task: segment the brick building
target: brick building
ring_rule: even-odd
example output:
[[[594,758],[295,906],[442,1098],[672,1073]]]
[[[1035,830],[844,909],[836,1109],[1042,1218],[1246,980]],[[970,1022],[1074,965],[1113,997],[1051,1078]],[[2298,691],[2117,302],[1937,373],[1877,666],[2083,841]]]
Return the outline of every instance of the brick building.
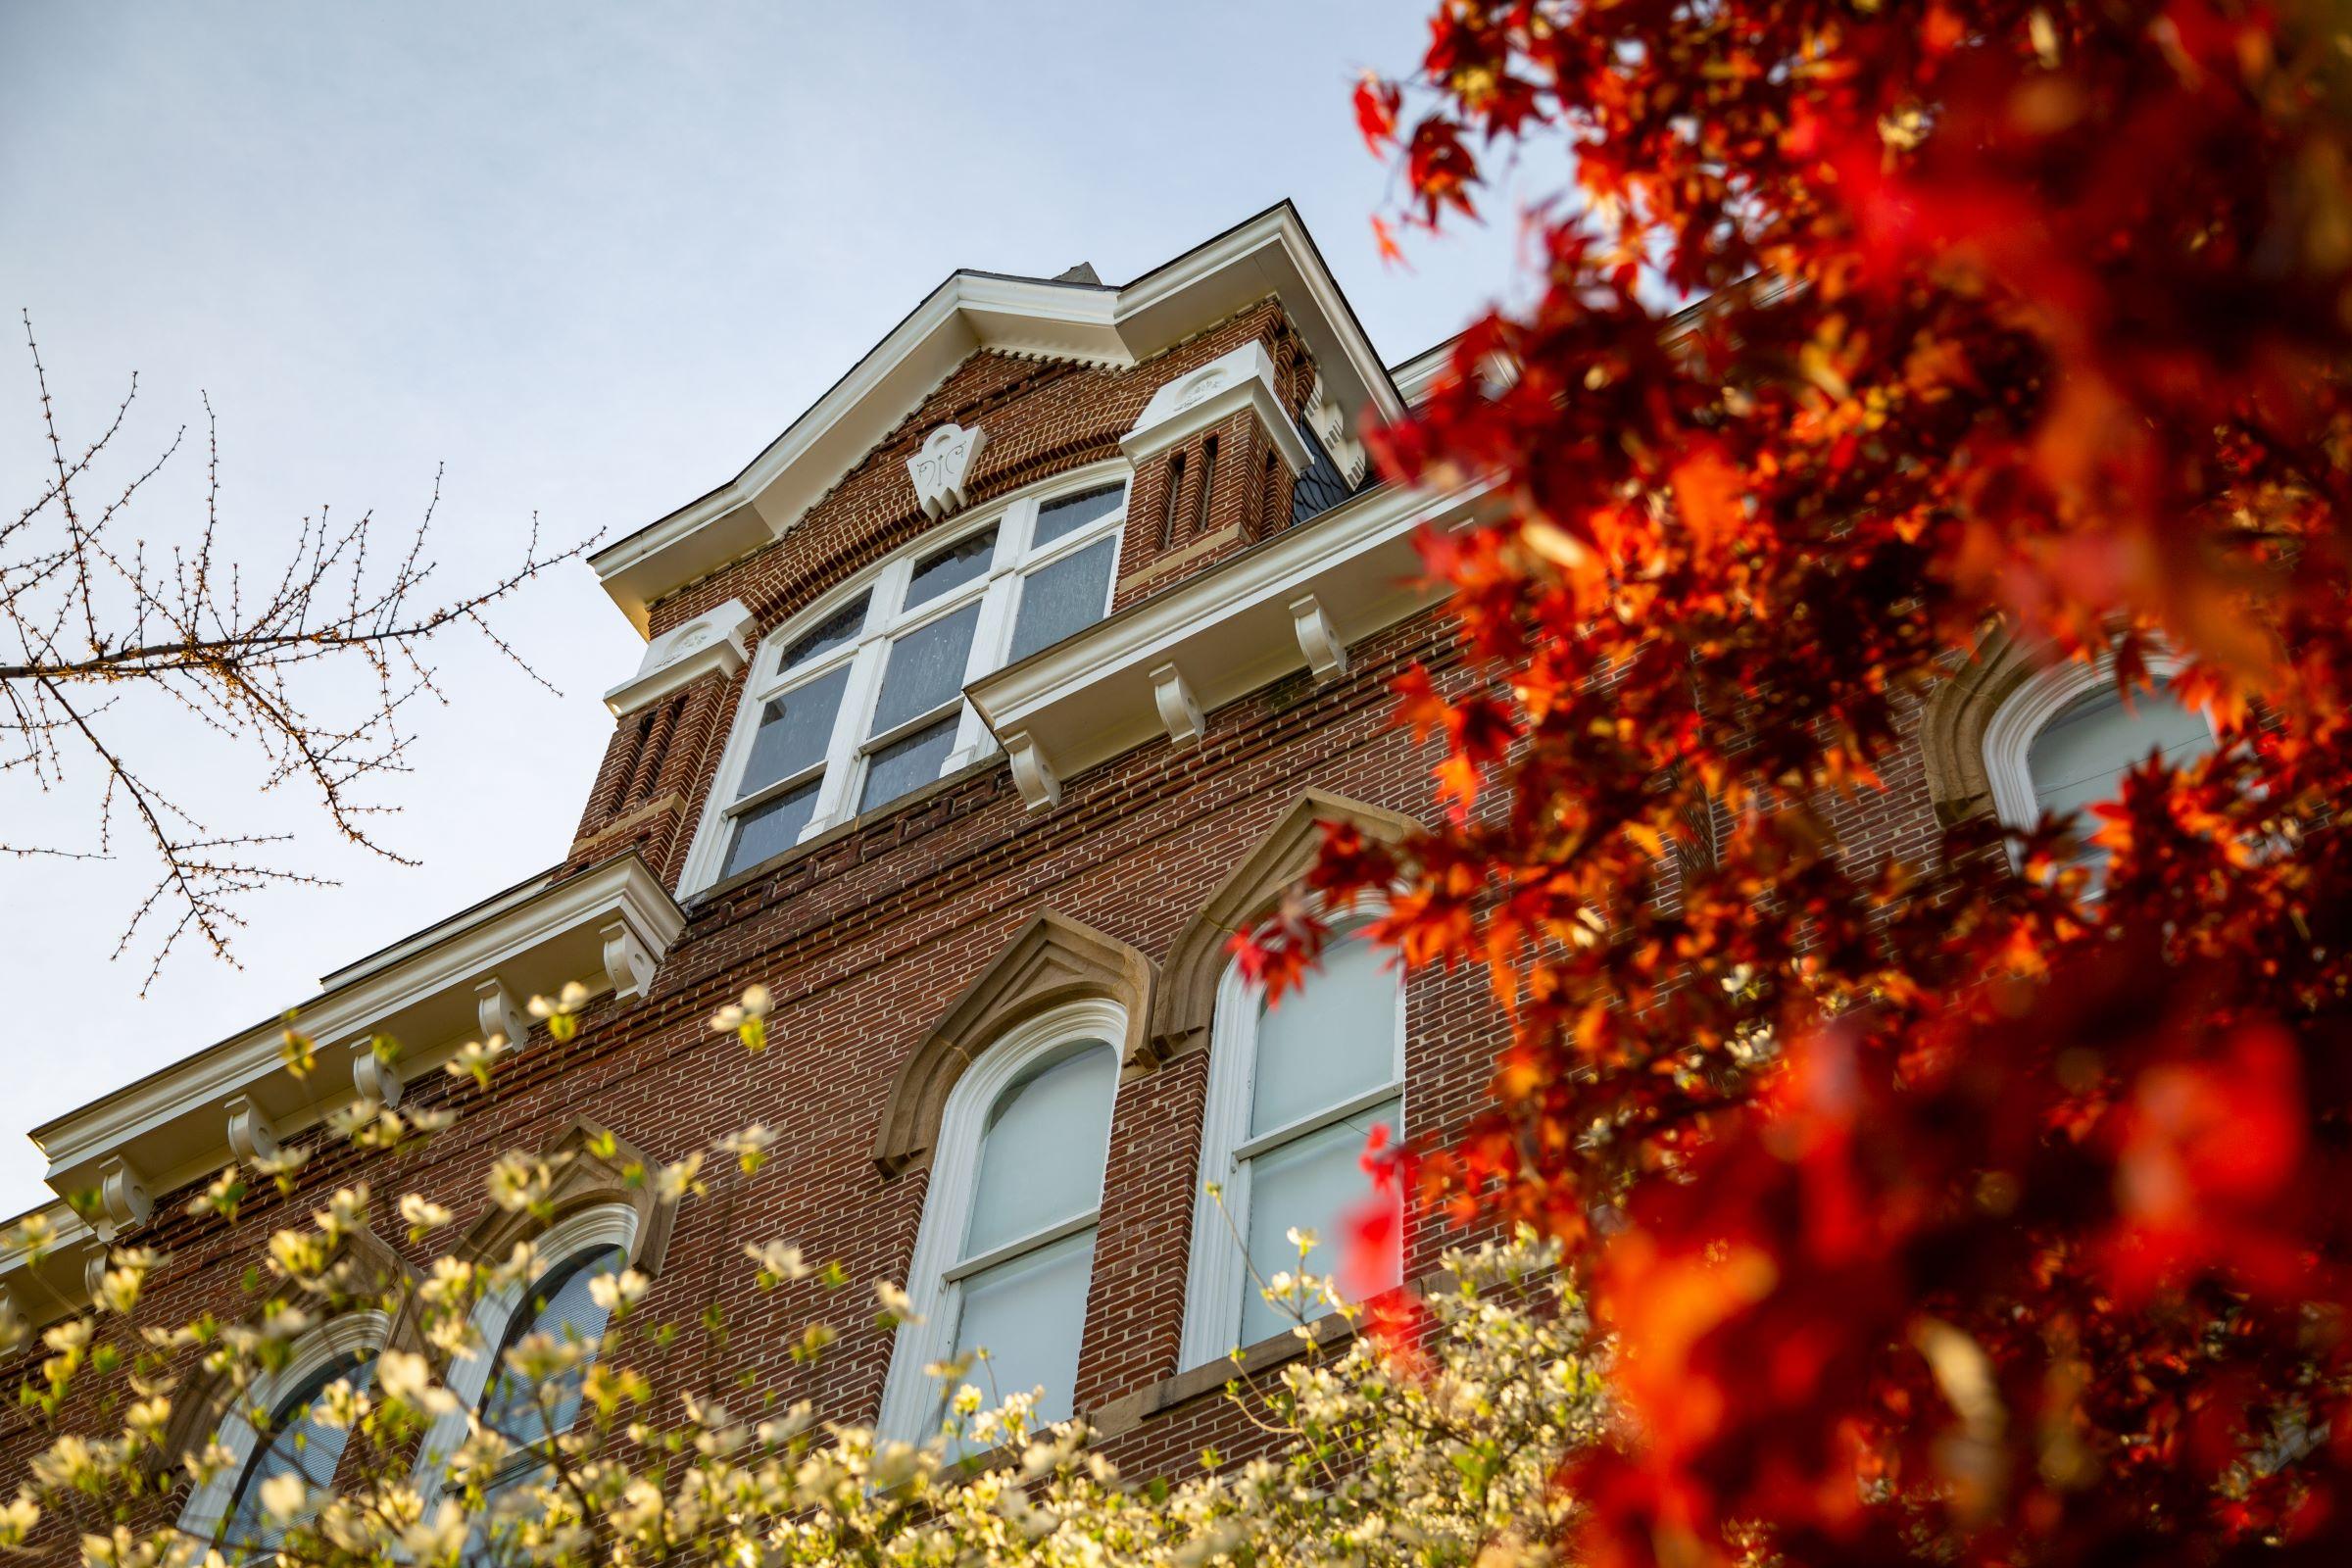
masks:
[[[1356,1154],[1375,1122],[1438,1136],[1476,1109],[1503,1028],[1478,977],[1396,979],[1351,944],[1298,1002],[1267,1015],[1224,949],[1297,878],[1328,819],[1394,836],[1430,808],[1428,762],[1390,722],[1389,680],[1411,660],[1462,679],[1411,539],[1461,520],[1478,495],[1408,493],[1374,481],[1353,431],[1401,413],[1444,356],[1384,367],[1287,204],[1115,288],[1082,268],[1049,281],[965,271],[950,277],[734,479],[601,552],[594,567],[647,642],[640,673],[610,694],[614,731],[562,862],[328,976],[300,1012],[323,1058],[306,1077],[288,1072],[272,1019],[32,1131],[50,1162],[56,1251],[0,1255],[0,1291],[36,1323],[82,1309],[110,1241],[168,1251],[145,1307],[165,1320],[253,1310],[244,1277],[269,1234],[343,1185],[420,1193],[459,1211],[462,1247],[489,1256],[535,1238],[548,1274],[483,1308],[493,1344],[536,1323],[599,1324],[581,1281],[628,1263],[654,1279],[648,1310],[688,1319],[715,1299],[732,1325],[724,1367],[691,1335],[653,1368],[679,1389],[727,1394],[738,1379],[911,1436],[936,1418],[924,1363],[986,1342],[1004,1387],[1042,1385],[1051,1413],[1084,1413],[1130,1471],[1171,1470],[1243,1434],[1220,1390],[1237,1345],[1259,1366],[1292,1351],[1249,1273],[1280,1266],[1288,1225],[1321,1227],[1363,1200]],[[2051,675],[1996,650],[1926,706],[1888,794],[1849,808],[1854,849],[1932,855],[1941,822],[2089,798],[2135,748],[2198,743],[2202,720],[2159,701],[2126,713],[2082,671]],[[852,1332],[811,1369],[787,1353],[805,1321],[843,1314],[812,1286],[756,1291],[742,1247],[779,1239],[865,1279],[905,1279],[926,1321]],[[665,1205],[620,1167],[677,1159],[752,1122],[776,1135],[772,1164],[712,1200]],[[220,1437],[254,1463],[174,1506],[192,1532],[243,1531],[271,1446],[238,1416],[189,1400],[182,1440]],[[451,1130],[398,1161],[325,1144],[318,1124],[354,1099],[457,1109]],[[234,1228],[186,1216],[186,1200],[226,1165],[300,1141],[319,1148],[291,1200],[264,1192]],[[391,1325],[361,1313],[321,1327],[272,1387],[283,1409],[380,1344]],[[509,1149],[570,1152],[545,1225],[486,1205],[483,1172]],[[438,1069],[462,1043],[496,1033],[522,1044],[488,1096]],[[773,994],[768,1050],[754,1055],[708,1020],[755,981]],[[555,1042],[522,1005],[575,981],[594,993],[576,1038]],[[493,1420],[503,1388],[486,1356],[448,1369],[452,1387]],[[1448,1238],[1415,1230],[1391,1271],[1419,1277]],[[389,1266],[428,1261],[386,1213],[374,1228]],[[90,1221],[63,1198],[97,1193]]]

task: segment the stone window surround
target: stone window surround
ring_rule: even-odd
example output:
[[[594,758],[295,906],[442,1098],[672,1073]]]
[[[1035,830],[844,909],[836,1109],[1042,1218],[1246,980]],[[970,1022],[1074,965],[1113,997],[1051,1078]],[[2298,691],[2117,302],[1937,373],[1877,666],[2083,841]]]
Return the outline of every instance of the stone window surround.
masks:
[[[341,1313],[313,1328],[297,1345],[284,1368],[261,1375],[232,1405],[219,1415],[213,1438],[232,1456],[191,1493],[179,1515],[176,1528],[194,1541],[211,1544],[226,1524],[263,1438],[247,1412],[276,1413],[277,1405],[341,1357],[369,1358],[384,1347],[391,1326],[387,1314],[378,1309]]]
[[[943,1137],[941,1129],[958,1083],[1005,1033],[1039,1014],[1093,999],[1112,1004],[1120,1012],[1117,1031],[1105,1037],[1119,1053],[1123,1067],[1142,1056],[1144,1024],[1152,1002],[1154,971],[1149,959],[1133,947],[1053,911],[1041,911],[1024,923],[999,956],[945,1010],[940,1021],[909,1054],[888,1092],[872,1157],[886,1179],[925,1167]]]
[[[2031,744],[2043,728],[2077,697],[2114,684],[2114,658],[2048,662],[2037,649],[1996,627],[1987,632],[1968,658],[1928,699],[1918,742],[1936,816],[1947,828],[1987,814],[2009,828],[2032,829],[2041,815],[2029,765]],[[2176,656],[2157,651],[2145,660],[2150,676],[2159,683],[2176,674],[2183,662]]]
[[[1125,521],[1125,507],[1036,549],[1030,548],[1030,532],[1043,506],[1095,488],[1133,482],[1130,464],[1115,460],[1084,466],[1008,493],[917,535],[884,560],[820,595],[760,641],[679,884],[681,898],[699,893],[720,882],[732,837],[732,822],[747,807],[791,791],[782,780],[741,800],[737,797],[765,703],[777,696],[845,667],[850,670],[825,755],[814,811],[794,849],[860,816],[856,795],[863,777],[864,723],[879,698],[890,642],[975,603],[982,607],[966,663],[965,684],[1004,664],[1015,622],[1014,585],[1022,577],[1108,538],[1116,552]],[[992,564],[986,573],[908,610],[901,606],[913,564],[993,525],[1000,529]],[[861,594],[870,594],[864,626],[854,640],[789,673],[778,668],[785,649]],[[962,700],[953,748],[940,773],[949,778],[996,749],[996,739],[968,700]],[[1104,612],[1116,588],[1115,563],[1106,587]],[[910,798],[911,792],[878,808],[885,810]]]
[[[1152,1002],[1149,1036],[1132,1065],[1156,1065],[1206,1048],[1231,938],[1260,921],[1282,895],[1307,873],[1319,850],[1323,823],[1348,823],[1367,838],[1395,845],[1423,829],[1412,817],[1309,787],[1284,809],[1182,930],[1169,949]]]

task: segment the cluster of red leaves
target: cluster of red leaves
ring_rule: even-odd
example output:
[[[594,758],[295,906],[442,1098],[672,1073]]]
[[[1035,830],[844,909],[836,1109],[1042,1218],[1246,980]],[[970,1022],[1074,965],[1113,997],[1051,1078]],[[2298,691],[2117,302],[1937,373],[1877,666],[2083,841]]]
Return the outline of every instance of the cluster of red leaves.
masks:
[[[1386,470],[1404,482],[1492,481],[1493,516],[1428,544],[1484,688],[1412,677],[1403,719],[1442,746],[1453,819],[1397,855],[1335,833],[1314,879],[1328,896],[1395,884],[1382,930],[1412,964],[1485,964],[1515,1022],[1492,1110],[1464,1140],[1416,1152],[1420,1191],[1444,1210],[1531,1216],[1573,1242],[1620,1353],[1629,1439],[1564,1478],[1589,1503],[1575,1550],[1592,1563],[1711,1563],[1768,1550],[1792,1563],[2342,1560],[2351,1547],[2352,852],[2340,827],[2352,791],[2352,410],[2343,373],[2352,337],[2351,48],[2339,8],[2313,0],[1446,0],[1418,76],[1358,88],[1363,134],[1403,159],[1416,223],[1469,212],[1486,164],[1565,142],[1575,186],[1544,219],[1540,299],[1473,326],[1427,405],[1375,439]],[[1992,637],[2115,663],[2128,683],[2166,646],[2223,746],[2179,773],[2143,766],[2094,826],[2114,855],[2094,903],[2055,823],[2014,843],[2024,876],[1979,819],[1920,863],[1865,862],[1838,845],[1835,806],[1873,790],[1935,680]],[[1277,986],[1312,957],[1314,923],[1296,916],[1250,955]]]

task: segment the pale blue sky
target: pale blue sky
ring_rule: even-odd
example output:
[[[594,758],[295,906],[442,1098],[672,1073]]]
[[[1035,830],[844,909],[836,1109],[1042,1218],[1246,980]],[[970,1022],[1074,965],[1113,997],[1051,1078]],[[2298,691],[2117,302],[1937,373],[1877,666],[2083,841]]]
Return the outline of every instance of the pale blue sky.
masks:
[[[625,533],[729,476],[955,267],[1050,275],[1083,260],[1121,282],[1285,195],[1297,201],[1378,347],[1395,362],[1446,335],[1510,278],[1513,223],[1413,249],[1414,271],[1383,270],[1365,224],[1391,184],[1352,132],[1347,94],[1362,67],[1409,64],[1431,0],[1238,0],[1222,4],[597,5],[14,4],[0,20],[0,470],[11,514],[37,495],[36,405],[14,313],[31,310],[70,439],[93,435],[133,368],[143,390],[122,451],[149,457],[210,393],[221,422],[227,544],[271,564],[290,525],[320,503],[408,524],[445,462],[439,555],[453,581],[479,578],[517,552],[533,510],[552,539]],[[577,564],[509,608],[501,628],[564,693],[554,698],[462,639],[440,653],[447,705],[419,712],[415,773],[379,793],[403,811],[384,828],[413,870],[345,850],[306,800],[256,796],[257,770],[159,714],[147,753],[216,827],[304,831],[303,862],[343,884],[250,901],[237,969],[186,951],[140,1001],[141,961],[108,959],[149,865],[0,861],[0,956],[14,1004],[0,1032],[0,1214],[42,1200],[29,1126],[311,995],[319,974],[553,862],[565,847],[611,724],[598,694],[636,667],[639,642]],[[87,846],[94,785],[86,769],[48,795],[0,783],[0,840]],[[184,452],[142,511],[150,539],[189,537],[202,468]]]

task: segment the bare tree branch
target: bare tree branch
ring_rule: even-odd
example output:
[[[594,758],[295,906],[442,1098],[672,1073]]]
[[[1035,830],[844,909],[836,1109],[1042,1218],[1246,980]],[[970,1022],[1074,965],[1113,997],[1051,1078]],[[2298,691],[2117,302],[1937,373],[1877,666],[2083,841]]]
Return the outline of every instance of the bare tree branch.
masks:
[[[281,858],[291,833],[213,832],[179,806],[154,766],[151,728],[108,715],[125,694],[158,694],[199,724],[259,754],[263,792],[292,783],[314,798],[340,836],[383,858],[408,863],[375,836],[368,820],[390,809],[368,797],[379,776],[404,772],[413,736],[404,711],[416,696],[441,697],[424,654],[435,635],[469,628],[531,679],[554,690],[490,625],[483,612],[552,566],[584,554],[596,541],[543,553],[535,516],[518,564],[489,583],[444,596],[428,593],[436,566],[423,553],[440,500],[440,472],[423,514],[388,566],[370,566],[372,514],[338,524],[326,509],[303,519],[284,564],[252,595],[237,564],[216,558],[220,524],[219,424],[207,398],[205,515],[192,543],[175,544],[155,560],[144,537],[121,537],[133,500],[179,451],[185,428],[102,506],[83,498],[139,391],[135,374],[103,432],[70,457],[28,314],[23,317],[39,398],[47,460],[32,503],[0,526],[0,774],[14,773],[48,791],[65,781],[70,757],[99,770],[96,850],[0,843],[0,856],[112,857],[118,808],[136,825],[141,850],[156,859],[158,877],[125,925],[115,956],[153,942],[146,983],[191,932],[216,956],[230,961],[238,899],[266,888],[325,882]],[[348,708],[353,664],[366,671],[368,697]]]

